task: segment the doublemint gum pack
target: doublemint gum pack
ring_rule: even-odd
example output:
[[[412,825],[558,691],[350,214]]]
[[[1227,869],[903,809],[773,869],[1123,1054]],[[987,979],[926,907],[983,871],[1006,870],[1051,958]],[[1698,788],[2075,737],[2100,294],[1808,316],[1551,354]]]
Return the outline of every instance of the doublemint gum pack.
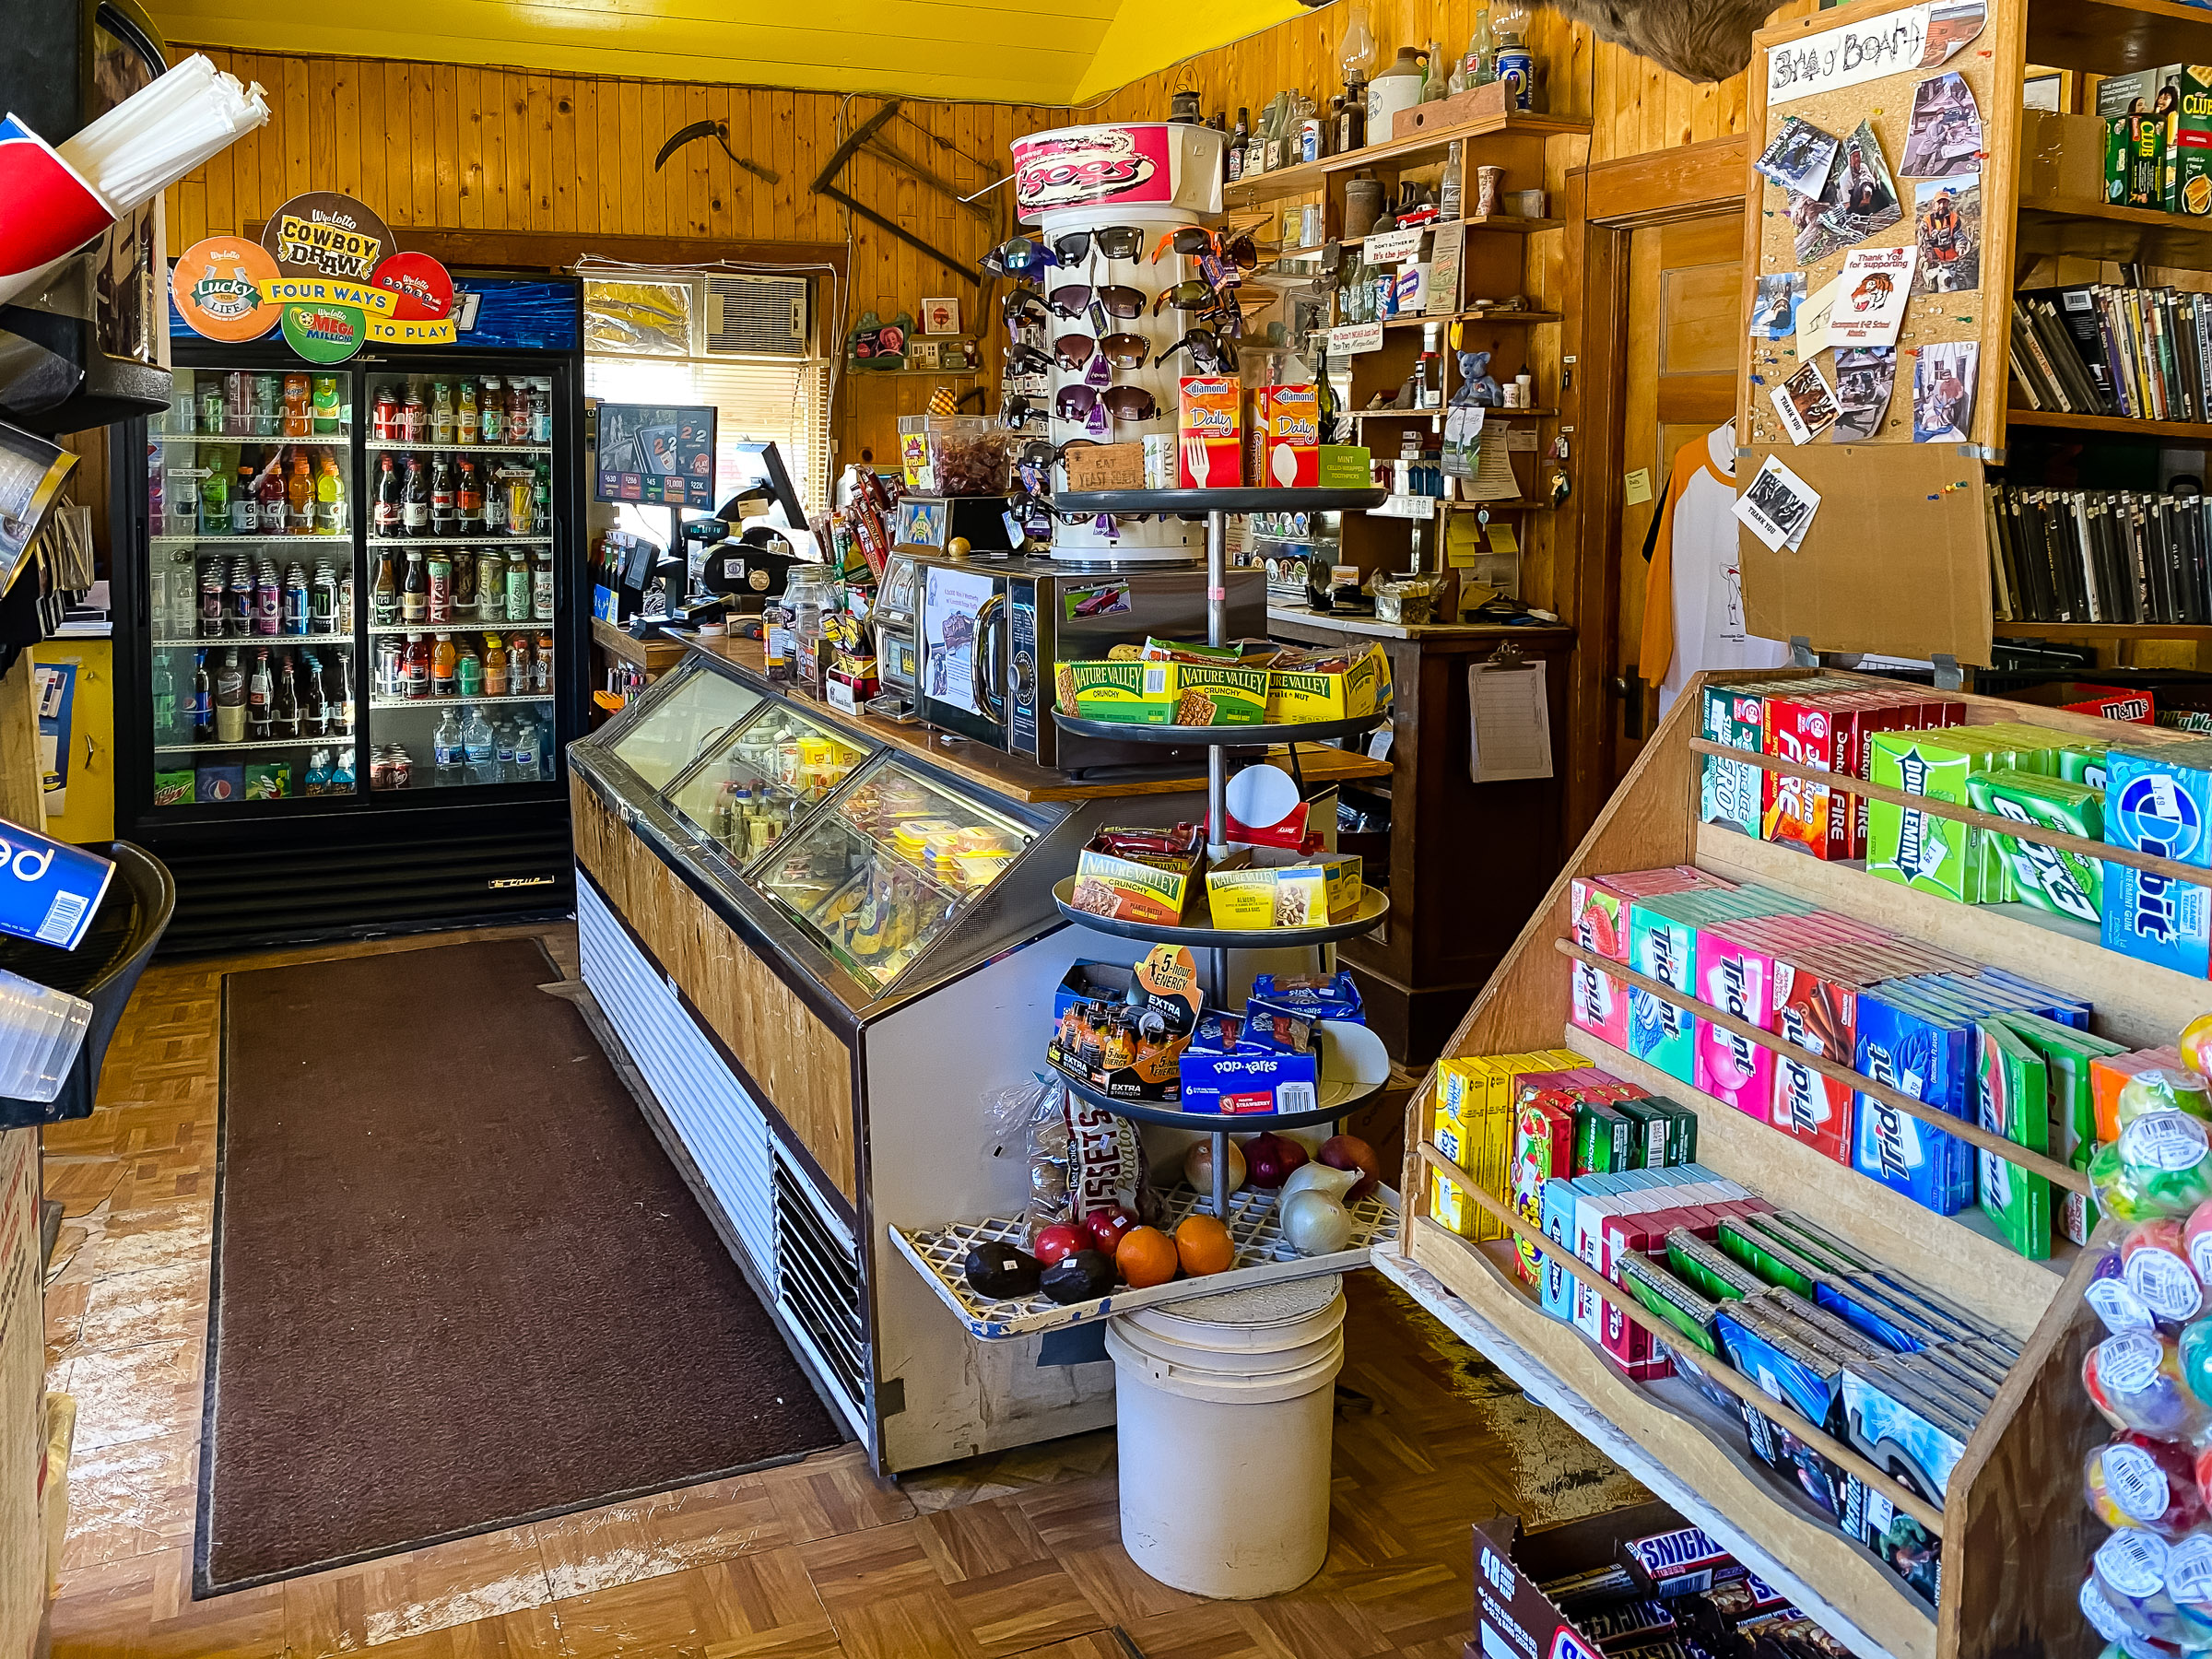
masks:
[[[2103,789],[2055,777],[2008,770],[1975,774],[1967,779],[1969,801],[1978,811],[2097,841],[2103,840]],[[1991,839],[2018,900],[2040,909],[2094,925],[2100,925],[2104,879],[2103,860],[2000,832]]]
[[[1876,733],[1868,741],[1868,780],[1902,793],[1962,806],[1970,804],[1966,780],[1972,774],[2007,768],[2046,773],[2055,771],[2054,744],[2043,729],[2009,723],[1988,725],[1952,727],[1935,732]],[[1968,903],[2005,902],[2013,897],[2006,865],[1986,831],[1891,803],[1874,801],[1869,805],[1868,870],[1882,878]]]
[[[2105,838],[2110,843],[2196,866],[2212,865],[2212,841],[2206,834],[2212,820],[2212,743],[2192,742],[2139,753],[2116,747],[2109,753]],[[2110,865],[2101,939],[2107,948],[2200,978],[2207,976],[2208,917],[2206,888],[2120,864]]]
[[[2050,1126],[2046,1069],[2041,1059],[1998,1018],[1978,1025],[1977,1109],[1981,1126],[2036,1152],[2048,1151]],[[1977,1197],[1981,1208],[2016,1252],[2030,1260],[2047,1260],[2051,1250],[2052,1221],[2049,1181],[1984,1150],[1977,1149]]]

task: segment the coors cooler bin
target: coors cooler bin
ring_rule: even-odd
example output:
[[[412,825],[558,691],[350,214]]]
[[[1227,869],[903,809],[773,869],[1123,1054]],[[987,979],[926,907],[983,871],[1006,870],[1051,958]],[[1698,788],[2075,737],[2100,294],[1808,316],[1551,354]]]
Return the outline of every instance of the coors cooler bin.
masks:
[[[303,363],[275,335],[238,347],[205,342],[171,315],[174,393],[169,411],[135,425],[115,473],[117,830],[167,862],[177,877],[178,905],[165,950],[207,949],[565,913],[572,900],[563,746],[584,730],[585,635],[590,622],[576,435],[581,431],[581,288],[575,281],[458,276],[455,347],[364,355],[335,367]]]

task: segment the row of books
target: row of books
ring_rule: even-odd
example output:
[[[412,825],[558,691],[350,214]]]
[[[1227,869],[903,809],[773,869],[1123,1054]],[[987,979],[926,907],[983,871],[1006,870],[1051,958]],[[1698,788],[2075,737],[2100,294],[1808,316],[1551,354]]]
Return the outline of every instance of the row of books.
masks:
[[[2212,624],[2212,506],[2203,495],[2063,488],[1998,483],[1989,489],[1994,612],[2000,619],[2019,621]]]
[[[2031,409],[2180,422],[2212,421],[2212,294],[2106,285],[2079,285],[2018,292],[2013,297],[2011,360],[2015,377]]]

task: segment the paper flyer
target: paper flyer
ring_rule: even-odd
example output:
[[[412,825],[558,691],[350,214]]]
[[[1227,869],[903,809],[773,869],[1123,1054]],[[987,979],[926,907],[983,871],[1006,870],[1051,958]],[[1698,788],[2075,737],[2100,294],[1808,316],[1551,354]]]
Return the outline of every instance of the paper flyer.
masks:
[[[1916,245],[1855,248],[1847,253],[1837,284],[1837,300],[1828,322],[1826,344],[1839,348],[1895,346],[1903,321],[1918,257]]]
[[[1776,457],[1770,454],[1733,509],[1735,515],[1770,551],[1799,547],[1822,498]]]

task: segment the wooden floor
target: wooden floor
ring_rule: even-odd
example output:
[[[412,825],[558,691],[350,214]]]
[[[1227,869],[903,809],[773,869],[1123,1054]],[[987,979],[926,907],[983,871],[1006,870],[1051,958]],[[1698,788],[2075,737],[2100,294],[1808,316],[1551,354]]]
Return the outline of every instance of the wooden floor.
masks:
[[[1343,1659],[1358,1655],[1458,1659],[1472,1625],[1470,1523],[1506,1511],[1542,1524],[1641,1499],[1641,1488],[1371,1274],[1355,1276],[1335,1441],[1332,1549],[1324,1572],[1292,1595],[1249,1604],[1201,1602],[1152,1581],[1120,1548],[1111,1430],[883,1482],[853,1446],[785,1466],[194,1603],[190,1585],[215,1176],[220,975],[229,969],[541,930],[508,930],[159,966],[148,972],[109,1053],[95,1115],[46,1132],[46,1187],[67,1209],[47,1292],[49,1383],[80,1401],[63,1583],[51,1618],[59,1659],[147,1655],[327,1655],[376,1648],[381,1659],[498,1659],[528,1655],[698,1655],[704,1659],[1128,1659],[1112,1630],[1121,1626],[1147,1659]],[[574,974],[573,930],[545,934],[555,959]]]

